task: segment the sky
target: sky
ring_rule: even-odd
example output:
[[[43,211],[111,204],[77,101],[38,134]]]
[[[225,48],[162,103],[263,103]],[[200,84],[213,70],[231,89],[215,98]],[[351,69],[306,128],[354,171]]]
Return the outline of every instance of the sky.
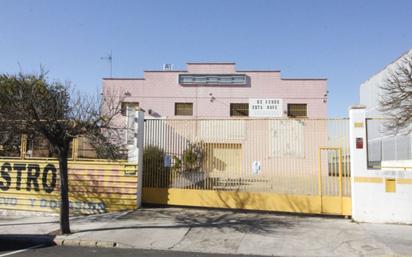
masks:
[[[323,1],[213,0],[116,1],[94,0],[83,1],[41,0],[22,1],[16,0],[2,0],[0,7],[0,73],[39,72],[42,65],[48,70],[50,78],[62,81],[70,81],[81,91],[92,93],[100,90],[103,77],[110,77],[109,62],[101,58],[113,53],[113,77],[142,77],[144,70],[161,69],[164,63],[174,64],[174,69],[185,69],[186,62],[236,62],[239,70],[271,69],[280,70],[283,78],[328,78],[328,117],[346,117],[348,107],[359,102],[359,85],[412,47],[411,17],[412,4],[411,0],[383,1],[349,1],[327,0]]]

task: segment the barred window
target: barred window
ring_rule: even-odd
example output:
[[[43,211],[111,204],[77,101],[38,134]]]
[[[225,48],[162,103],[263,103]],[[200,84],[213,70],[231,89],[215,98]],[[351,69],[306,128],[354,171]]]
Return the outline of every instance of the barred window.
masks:
[[[307,104],[288,104],[288,116],[291,117],[307,117]]]
[[[249,104],[247,103],[231,103],[230,106],[230,116],[249,116]]]
[[[192,116],[193,114],[193,103],[175,103],[175,115],[186,116]]]

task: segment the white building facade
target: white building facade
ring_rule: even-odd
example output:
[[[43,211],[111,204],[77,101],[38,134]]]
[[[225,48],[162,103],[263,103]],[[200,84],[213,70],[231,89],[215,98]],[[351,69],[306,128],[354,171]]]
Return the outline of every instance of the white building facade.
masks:
[[[409,50],[393,62],[361,84],[360,89],[360,104],[366,106],[366,117],[368,120],[368,161],[371,166],[379,165],[380,161],[404,160],[408,160],[412,159],[412,134],[404,131],[396,135],[387,130],[384,125],[386,121],[382,120],[389,117],[381,111],[379,101],[385,92],[382,88],[386,81],[393,71],[404,65],[406,59],[412,60],[412,49]]]

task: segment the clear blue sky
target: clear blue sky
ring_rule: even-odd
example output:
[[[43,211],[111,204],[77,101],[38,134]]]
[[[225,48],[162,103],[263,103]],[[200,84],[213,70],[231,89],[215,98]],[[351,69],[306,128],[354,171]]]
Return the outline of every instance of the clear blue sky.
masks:
[[[25,72],[39,71],[40,65],[44,65],[52,78],[71,81],[81,90],[94,92],[101,87],[101,78],[109,75],[108,63],[99,59],[113,50],[113,76],[118,77],[133,77],[142,76],[142,70],[160,69],[163,63],[173,63],[176,68],[184,68],[187,61],[235,61],[239,69],[281,69],[283,77],[328,77],[329,97],[329,117],[347,116],[347,106],[358,102],[359,85],[369,77],[412,47],[411,16],[412,4],[411,0],[397,1],[262,1],[209,0],[201,1],[154,1],[48,1],[40,0],[34,1],[2,0],[0,7],[0,72],[14,73],[21,70]]]

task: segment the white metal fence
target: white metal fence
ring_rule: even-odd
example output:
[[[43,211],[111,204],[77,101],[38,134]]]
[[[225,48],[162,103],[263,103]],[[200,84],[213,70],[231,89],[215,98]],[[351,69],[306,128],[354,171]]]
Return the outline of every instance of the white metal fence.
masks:
[[[268,192],[305,195],[337,195],[350,196],[350,171],[348,137],[348,119],[205,119],[191,120],[157,119],[145,121],[145,141],[143,187],[168,188],[179,188],[255,192]]]

